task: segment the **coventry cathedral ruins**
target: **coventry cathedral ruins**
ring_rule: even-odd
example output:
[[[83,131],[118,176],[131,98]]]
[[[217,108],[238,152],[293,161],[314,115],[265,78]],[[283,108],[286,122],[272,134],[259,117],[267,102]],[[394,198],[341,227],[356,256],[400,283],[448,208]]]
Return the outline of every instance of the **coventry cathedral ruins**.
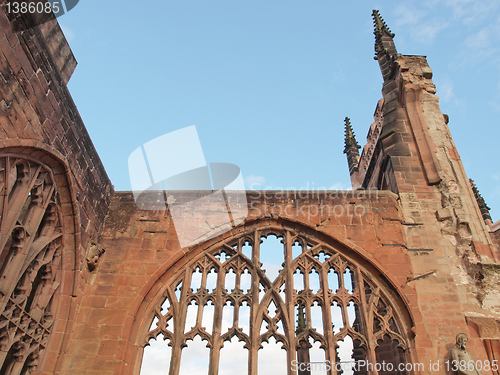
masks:
[[[264,347],[271,341],[278,346],[284,374],[315,374],[310,364],[329,364],[322,372],[331,375],[500,374],[500,222],[492,223],[487,206],[471,179],[467,177],[447,124],[447,117],[440,110],[431,71],[424,56],[404,55],[397,52],[393,35],[377,11],[373,12],[376,56],[383,78],[382,92],[363,149],[357,142],[348,117],[345,121],[345,149],[353,190],[340,192],[246,192],[247,214],[241,223],[222,230],[214,225],[205,228],[210,234],[187,246],[181,246],[178,226],[172,219],[172,207],[149,211],[136,204],[132,192],[114,190],[66,86],[77,63],[56,19],[33,27],[33,16],[8,13],[2,4],[0,20],[0,375],[32,374],[139,374],[146,354],[154,342],[164,342],[169,358],[161,373],[176,375],[183,372],[187,354],[195,341],[202,341],[207,364],[204,373],[216,375],[228,357],[227,346],[236,341],[244,352],[235,370],[251,375],[266,374],[259,367]],[[266,265],[271,238],[277,244],[279,263],[274,273]],[[183,233],[193,233],[211,221],[187,218]],[[197,199],[203,193],[192,190],[185,199]]]

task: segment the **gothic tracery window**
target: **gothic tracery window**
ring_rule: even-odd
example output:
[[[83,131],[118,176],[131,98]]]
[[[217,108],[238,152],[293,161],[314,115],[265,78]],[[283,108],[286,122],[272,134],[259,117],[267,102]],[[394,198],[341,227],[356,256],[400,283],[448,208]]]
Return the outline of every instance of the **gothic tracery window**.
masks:
[[[0,373],[8,375],[29,374],[37,367],[41,353],[46,347],[53,323],[53,308],[59,287],[57,273],[60,263],[62,240],[62,231],[60,221],[60,211],[54,179],[50,169],[45,165],[11,154],[2,154],[0,158],[0,252]]]
[[[169,375],[186,374],[226,374],[228,355],[239,359],[238,371],[252,375],[272,373],[296,373],[298,363],[310,362],[317,374],[372,374],[371,369],[353,367],[355,361],[404,363],[408,347],[400,317],[381,283],[376,280],[362,268],[333,247],[314,238],[285,229],[258,229],[251,233],[233,238],[200,254],[179,271],[163,294],[162,303],[155,308],[153,321],[144,341],[146,358],[150,344],[158,342],[170,354],[168,363],[163,363],[169,370]],[[264,349],[276,343],[282,349],[272,355],[271,361],[283,361],[280,372],[268,371],[262,368],[261,362],[265,360]],[[204,365],[196,369],[182,361],[195,341],[203,343],[197,357]],[[226,348],[240,342],[238,351],[229,352]],[[143,363],[142,374],[149,374]],[[275,245],[267,246],[272,238]],[[405,371],[394,371],[401,375]]]

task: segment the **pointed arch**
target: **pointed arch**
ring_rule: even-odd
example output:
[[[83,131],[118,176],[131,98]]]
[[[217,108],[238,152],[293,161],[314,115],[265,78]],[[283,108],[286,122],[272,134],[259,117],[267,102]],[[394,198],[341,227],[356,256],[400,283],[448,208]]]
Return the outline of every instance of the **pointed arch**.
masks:
[[[289,363],[296,358],[295,351],[300,348],[300,341],[309,337],[314,341],[318,341],[325,352],[327,361],[334,362],[338,359],[337,343],[349,336],[356,345],[356,353],[362,353],[374,362],[376,357],[377,338],[388,336],[395,342],[395,346],[406,352],[407,360],[412,358],[411,347],[413,320],[405,297],[381,265],[366,252],[354,244],[336,239],[303,224],[280,218],[268,218],[250,221],[225,236],[213,239],[191,249],[157,273],[145,289],[142,299],[136,305],[137,311],[131,311],[131,315],[138,318],[131,328],[130,342],[134,345],[136,354],[133,373],[139,373],[144,339],[153,337],[148,330],[155,314],[155,306],[161,305],[165,299],[182,280],[182,296],[178,306],[172,309],[182,314],[184,301],[197,295],[199,304],[211,297],[216,303],[216,316],[222,316],[222,306],[217,312],[217,305],[221,306],[229,299],[235,308],[234,323],[228,332],[217,331],[217,321],[214,321],[214,330],[208,333],[207,341],[213,343],[211,351],[216,364],[217,354],[212,353],[222,346],[219,341],[225,341],[236,335],[240,341],[245,341],[245,347],[249,349],[249,368],[255,368],[258,351],[262,343],[272,337],[281,342],[287,353]],[[245,260],[244,264],[252,274],[252,288],[245,295],[239,288],[237,279],[235,288],[231,293],[224,289],[225,272],[219,272],[217,289],[208,294],[203,285],[195,294],[190,289],[190,275],[200,262],[214,262],[214,269],[228,270],[236,259]],[[259,260],[259,245],[261,239],[272,234],[283,239],[284,266],[275,280],[268,280]],[[314,268],[320,277],[320,288],[315,294],[307,286],[300,292],[293,289],[292,273],[298,268],[307,273]],[[250,302],[253,317],[249,336],[244,334],[238,326],[237,307],[242,300]],[[324,328],[322,334],[311,327],[311,306],[315,303],[321,307],[321,318]],[[336,334],[333,330],[330,307],[335,301],[341,309],[343,326]],[[299,303],[305,307],[306,329],[296,335],[295,310]],[[333,290],[328,286],[327,273],[333,269],[339,277],[340,282],[338,290]],[[247,260],[241,253],[242,245],[248,242],[253,247],[252,260]],[[291,247],[297,240],[303,245],[303,252],[293,260],[291,254]],[[346,268],[352,273],[352,292],[346,290],[343,279]],[[220,254],[225,249],[231,249],[235,252],[221,264],[215,255]],[[178,331],[179,355],[185,342],[186,333],[180,327]],[[272,300],[278,310],[274,317],[269,317],[267,309]],[[355,316],[351,326],[346,308],[351,302]],[[277,322],[283,324],[284,334],[277,334]],[[387,308],[375,313],[380,300]],[[280,287],[285,284],[285,298],[280,297]],[[259,290],[263,286],[265,294],[259,298]],[[266,331],[260,334],[261,324],[266,325]],[[373,326],[380,327],[377,332],[373,332]]]
[[[66,342],[76,283],[77,258],[75,253],[78,247],[76,235],[79,227],[78,215],[75,215],[75,200],[70,181],[69,168],[57,151],[36,147],[36,141],[22,140],[26,147],[8,147],[0,150],[0,273],[2,289],[0,296],[0,312],[2,323],[0,327],[0,353],[3,373],[14,374],[38,370],[55,371],[59,357]],[[60,334],[53,336],[52,331],[57,324]]]

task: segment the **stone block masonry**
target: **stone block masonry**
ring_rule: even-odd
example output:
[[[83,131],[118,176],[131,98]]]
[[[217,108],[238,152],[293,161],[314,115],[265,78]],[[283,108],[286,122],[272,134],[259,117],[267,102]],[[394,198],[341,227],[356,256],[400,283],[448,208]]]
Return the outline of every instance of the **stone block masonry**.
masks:
[[[321,343],[327,361],[338,362],[338,346],[349,337],[353,343],[352,358],[372,363],[383,360],[395,364],[410,364],[411,374],[449,374],[444,361],[449,360],[458,332],[469,337],[468,355],[483,363],[500,359],[499,224],[485,223],[438,102],[431,70],[424,57],[399,55],[393,40],[394,35],[374,10],[376,56],[385,82],[366,144],[360,156],[354,133],[346,117],[346,151],[353,186],[359,191],[247,191],[248,215],[243,224],[182,249],[169,210],[143,211],[135,204],[132,192],[115,192],[66,87],[77,63],[56,21],[15,33],[13,22],[30,23],[29,15],[8,15],[2,5],[0,19],[0,374],[138,374],[147,342],[162,337],[168,340],[172,351],[171,373],[178,374],[183,349],[199,334],[211,347],[208,373],[217,374],[221,345],[236,336],[248,351],[248,374],[257,375],[259,346],[273,336],[286,350],[289,375],[299,347],[303,358],[308,358],[307,342]],[[273,234],[281,240],[284,261],[276,279],[271,279],[262,263],[261,243]],[[205,304],[213,306],[213,330],[201,326]],[[224,332],[221,326],[224,307],[233,306],[232,326]],[[193,327],[186,326],[187,308],[194,300],[198,312]],[[324,329],[313,327],[311,309],[319,308]],[[250,308],[248,332],[242,328],[239,309]],[[189,222],[183,229],[198,233],[203,220]],[[208,290],[207,274],[216,274],[216,285]],[[234,273],[234,288],[226,287],[228,273]],[[241,278],[250,278],[250,286],[243,291]],[[303,279],[302,290],[295,285],[296,274]],[[319,282],[315,292],[309,282],[315,276]],[[203,193],[194,191],[184,199],[195,199]],[[199,287],[193,288],[194,274],[201,279]],[[200,233],[219,230],[206,225]],[[300,254],[293,255],[293,246],[300,246]],[[482,374],[499,375],[491,368]],[[203,208],[210,213],[217,208],[208,206]],[[430,369],[426,364],[444,364]]]

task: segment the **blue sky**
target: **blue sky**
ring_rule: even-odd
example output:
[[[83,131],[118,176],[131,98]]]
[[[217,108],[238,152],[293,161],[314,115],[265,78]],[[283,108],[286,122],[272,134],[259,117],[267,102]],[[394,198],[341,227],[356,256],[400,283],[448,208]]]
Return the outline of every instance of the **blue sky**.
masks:
[[[227,162],[240,166],[247,188],[327,188],[346,189],[351,186],[343,146],[343,118],[349,115],[360,145],[364,142],[376,104],[381,95],[382,78],[374,54],[374,41],[371,10],[378,9],[393,32],[399,54],[426,55],[432,69],[442,111],[450,116],[450,128],[468,175],[474,179],[489,206],[494,220],[500,219],[500,172],[496,144],[500,138],[498,119],[500,112],[500,2],[496,0],[388,1],[280,0],[186,0],[178,1],[81,0],[75,9],[58,19],[79,64],[69,84],[70,91],[116,190],[130,190],[127,161],[131,152],[144,143],[166,133],[192,125],[196,125],[207,162]]]

